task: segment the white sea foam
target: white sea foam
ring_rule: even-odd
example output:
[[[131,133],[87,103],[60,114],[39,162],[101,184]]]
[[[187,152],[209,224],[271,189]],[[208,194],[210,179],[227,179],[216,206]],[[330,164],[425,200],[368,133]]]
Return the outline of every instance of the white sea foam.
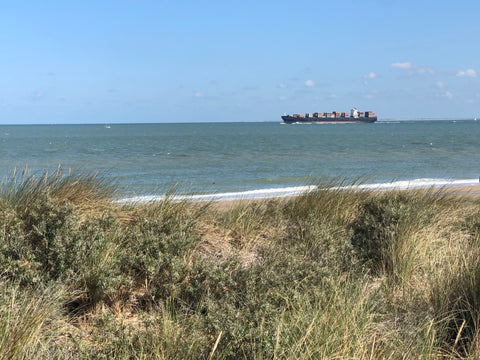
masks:
[[[190,201],[220,201],[243,200],[247,200],[296,196],[303,194],[316,189],[316,186],[300,186],[298,187],[274,188],[269,189],[249,190],[250,191],[206,194],[200,194],[202,195],[195,194],[175,195],[169,196],[169,199],[176,201],[181,201],[185,200]],[[154,202],[163,201],[166,197],[166,195],[149,195],[145,196],[139,196],[121,199],[116,202],[119,204],[144,204]]]
[[[280,188],[276,188],[252,190],[240,192],[232,192],[209,194],[191,194],[173,195],[167,197],[174,201],[222,201],[263,199],[298,196],[318,189],[318,186],[312,185],[310,186],[304,186]],[[451,180],[445,179],[432,179],[427,178],[401,181],[394,181],[387,183],[382,183],[362,184],[336,187],[330,188],[334,190],[371,190],[376,191],[399,190],[431,188],[456,187],[474,186],[479,184],[478,179]],[[145,204],[163,201],[168,195],[145,195],[125,198],[117,200],[117,204],[123,205],[128,204]]]
[[[355,188],[361,190],[401,190],[414,189],[431,188],[454,187],[461,187],[478,185],[479,181],[476,179],[470,179],[456,180],[428,178],[419,179],[400,181],[394,181],[389,183],[371,184],[366,184],[350,186],[349,188]]]

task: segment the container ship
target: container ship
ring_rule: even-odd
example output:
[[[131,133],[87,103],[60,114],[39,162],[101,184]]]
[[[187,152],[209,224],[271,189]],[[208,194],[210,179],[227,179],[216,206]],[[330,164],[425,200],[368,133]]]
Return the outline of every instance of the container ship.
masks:
[[[307,113],[304,115],[300,114],[286,115],[282,116],[283,122],[287,124],[293,124],[297,123],[304,124],[335,124],[358,123],[372,123],[378,120],[376,114],[370,111],[365,112],[361,112],[354,108],[349,112],[339,112],[337,111],[321,113],[317,112],[315,113]]]

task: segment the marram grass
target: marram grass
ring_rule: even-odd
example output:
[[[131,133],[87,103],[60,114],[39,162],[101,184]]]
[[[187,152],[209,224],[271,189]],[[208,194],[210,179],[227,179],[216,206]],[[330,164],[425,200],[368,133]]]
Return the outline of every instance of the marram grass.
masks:
[[[321,190],[291,199],[276,199],[234,203],[230,205],[177,202],[167,199],[160,203],[138,206],[115,206],[113,200],[114,192],[100,176],[63,174],[58,171],[42,176],[15,175],[3,182],[0,192],[0,359],[88,359],[405,359],[478,358],[480,353],[480,204],[476,198],[450,196],[432,191],[357,192],[333,186],[321,186]]]

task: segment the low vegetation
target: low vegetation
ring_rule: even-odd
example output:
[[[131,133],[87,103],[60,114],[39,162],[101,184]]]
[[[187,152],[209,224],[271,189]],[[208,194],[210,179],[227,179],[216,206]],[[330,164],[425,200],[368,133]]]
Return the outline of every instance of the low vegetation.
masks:
[[[452,196],[432,191],[358,192],[328,188],[294,198],[231,203],[192,203],[167,200],[156,204],[119,206],[114,204],[114,191],[97,177],[88,175],[62,175],[59,171],[38,178],[15,174],[0,187],[0,359],[291,359],[480,358],[480,202],[471,197]]]

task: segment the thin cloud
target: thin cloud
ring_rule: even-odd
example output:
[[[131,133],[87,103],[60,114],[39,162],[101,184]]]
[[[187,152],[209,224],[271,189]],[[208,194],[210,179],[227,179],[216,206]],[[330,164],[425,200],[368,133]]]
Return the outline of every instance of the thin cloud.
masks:
[[[438,95],[439,97],[446,98],[450,100],[454,97],[452,93],[450,91],[446,91]]]
[[[404,62],[402,63],[392,63],[391,66],[393,68],[406,69],[410,69],[412,66],[413,65],[409,62]]]
[[[374,79],[378,77],[378,74],[374,72],[371,72],[363,76],[365,86],[366,85],[367,85],[369,81]]]
[[[363,76],[363,78],[367,80],[371,80],[377,78],[378,76],[379,75],[374,72],[370,72],[369,74]]]
[[[305,84],[306,87],[313,87],[315,84],[313,80],[306,80],[304,84]]]
[[[456,75],[458,77],[476,78],[477,76],[477,74],[475,70],[471,69],[468,69],[464,71],[463,70],[459,70]]]
[[[193,98],[198,99],[198,101],[209,101],[218,99],[220,97],[225,95],[225,93],[217,94],[212,94],[208,92],[206,93],[201,91],[197,91],[193,93]]]
[[[418,75],[431,75],[435,74],[435,70],[429,67],[412,63],[410,62],[399,62],[395,63],[392,63],[390,67],[400,69],[406,71],[407,75],[411,76]]]

